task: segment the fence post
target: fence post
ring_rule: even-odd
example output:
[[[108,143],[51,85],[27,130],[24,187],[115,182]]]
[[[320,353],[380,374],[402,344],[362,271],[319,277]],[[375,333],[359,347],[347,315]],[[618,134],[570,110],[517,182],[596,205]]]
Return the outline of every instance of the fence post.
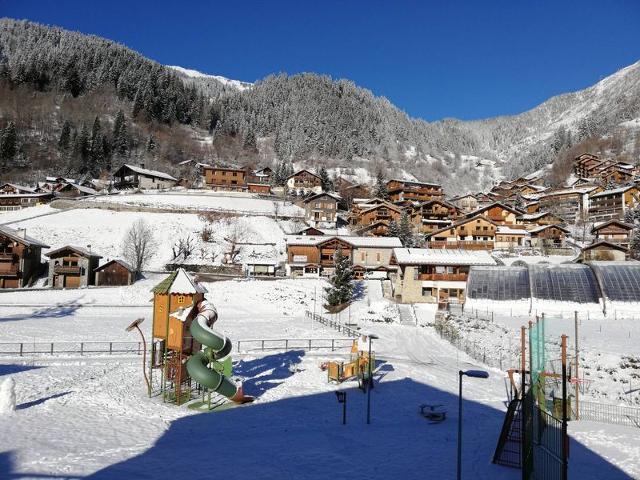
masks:
[[[112,342],[109,342],[109,353],[111,356],[113,348],[111,347],[113,347]]]
[[[141,353],[141,342],[138,342],[138,355],[142,354]]]
[[[80,355],[82,356],[84,352],[84,342],[81,342],[80,345]]]
[[[54,352],[54,344],[55,343],[51,342],[50,352],[52,356]]]
[[[288,350],[288,339],[285,339],[285,350]]]
[[[264,351],[265,344],[265,340],[262,340],[261,343],[261,350]]]
[[[312,341],[313,340],[309,339],[309,348],[307,349],[311,350],[312,346]]]
[[[23,343],[20,343],[20,356],[23,356]]]
[[[331,350],[334,351],[334,344],[335,340],[333,339],[332,338],[331,345],[332,343]]]

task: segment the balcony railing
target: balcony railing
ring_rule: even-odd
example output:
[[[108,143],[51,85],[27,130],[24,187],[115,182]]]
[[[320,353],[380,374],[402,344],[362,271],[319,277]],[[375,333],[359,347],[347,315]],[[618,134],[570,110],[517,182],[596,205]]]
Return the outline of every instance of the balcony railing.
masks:
[[[10,252],[0,252],[0,260],[13,260],[15,255],[14,253]]]
[[[57,274],[66,274],[79,275],[81,271],[81,267],[77,266],[66,266],[58,265],[54,267],[54,273]]]
[[[0,276],[5,277],[14,277],[18,276],[18,274],[19,270],[17,265],[13,265],[9,266],[4,266],[0,267]]]
[[[418,280],[435,281],[467,281],[468,273],[440,273],[432,274],[426,273],[422,273],[418,275]]]
[[[429,241],[426,246],[427,248],[438,249],[455,249],[478,250],[492,250],[494,247],[494,241]]]

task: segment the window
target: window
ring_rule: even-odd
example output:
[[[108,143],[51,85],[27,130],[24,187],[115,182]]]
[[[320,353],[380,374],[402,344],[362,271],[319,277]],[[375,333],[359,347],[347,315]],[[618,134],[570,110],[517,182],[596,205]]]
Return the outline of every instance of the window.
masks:
[[[177,303],[180,304],[184,304],[185,302],[185,296],[183,295],[179,295],[177,298]]]
[[[380,252],[377,252],[376,254],[376,258],[377,262],[380,262],[381,260],[381,256]]]
[[[232,176],[236,177],[237,176],[237,172],[232,172]]]
[[[366,256],[365,252],[361,252],[361,261],[365,261],[365,256]]]

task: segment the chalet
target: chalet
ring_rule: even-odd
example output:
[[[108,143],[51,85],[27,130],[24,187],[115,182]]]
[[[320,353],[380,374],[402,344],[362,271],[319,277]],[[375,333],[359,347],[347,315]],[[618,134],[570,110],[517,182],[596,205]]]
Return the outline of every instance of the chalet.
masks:
[[[341,198],[335,194],[324,192],[312,196],[304,200],[305,215],[306,221],[313,226],[322,226],[331,227],[335,226],[337,219],[338,204]]]
[[[399,222],[402,215],[402,209],[384,200],[375,199],[370,203],[366,203],[354,204],[350,213],[349,220],[350,223],[356,230],[369,225],[378,224],[379,229],[375,230],[382,235],[388,234],[388,226],[391,221]]]
[[[531,246],[540,248],[553,247],[563,247],[564,245],[565,239],[569,232],[567,229],[559,225],[544,225],[539,227],[529,230],[529,234],[531,238]]]
[[[11,211],[43,204],[48,203],[53,197],[53,193],[47,192],[43,192],[39,193],[8,193],[0,194],[0,211]]]
[[[431,233],[447,226],[454,222],[462,213],[460,209],[454,205],[443,200],[431,200],[414,206],[411,212],[411,219],[413,223],[421,233]]]
[[[498,225],[486,217],[481,215],[475,217],[463,219],[448,226],[436,231],[431,234],[426,235],[429,248],[440,249],[491,250],[494,248],[495,236]]]
[[[524,213],[516,217],[516,224],[519,225],[529,226],[536,225],[538,226],[556,224],[560,224],[564,223],[562,219],[550,212],[538,212],[536,213]]]
[[[390,261],[392,249],[401,246],[400,240],[395,237],[368,237],[346,236],[317,236],[303,235],[301,236],[287,236],[287,263],[286,268],[287,274],[294,277],[322,276],[332,275],[334,267],[334,256],[338,249],[351,260],[355,270],[360,277],[370,271],[390,270]]]
[[[640,202],[640,192],[635,185],[630,185],[610,190],[603,190],[592,194],[589,199],[589,218],[594,222],[612,219],[620,219],[624,218],[625,212],[636,207]]]
[[[361,226],[353,230],[353,233],[358,236],[371,236],[380,237],[387,236],[389,232],[389,221],[378,221],[367,225]]]
[[[627,248],[619,244],[614,244],[606,241],[600,240],[582,249],[579,259],[581,262],[602,261],[623,261],[627,260],[629,256],[629,252]]]
[[[285,183],[288,189],[293,193],[299,195],[305,195],[311,193],[322,193],[322,185],[321,178],[317,175],[307,170],[300,170],[287,178]]]
[[[606,185],[611,183],[618,184],[624,184],[633,181],[635,174],[634,166],[629,164],[618,162],[617,164],[613,165],[604,171],[600,176],[602,183]]]
[[[475,217],[479,215],[484,216],[492,222],[499,225],[516,225],[516,218],[523,213],[519,210],[499,202],[494,202],[493,204],[487,205],[467,214],[466,213],[467,218]]]
[[[497,201],[498,200],[497,196],[493,196],[486,193],[479,193],[475,195],[475,197],[477,201],[477,208],[475,209],[480,208],[489,205]]]
[[[338,176],[334,181],[334,186],[337,192],[338,191],[344,190],[354,186],[354,183],[348,180],[342,176]]]
[[[271,187],[269,183],[252,183],[247,183],[247,188],[248,192],[253,193],[264,195],[271,195]]]
[[[479,208],[479,204],[478,200],[475,195],[471,194],[466,194],[468,195],[459,196],[451,198],[448,202],[454,205],[460,210],[465,213],[473,211]]]
[[[204,168],[205,187],[215,190],[222,191],[247,191],[246,170],[241,168],[221,167],[208,166]]]
[[[97,195],[98,193],[95,189],[77,184],[73,183],[66,183],[57,189],[55,193],[55,197],[70,198],[76,198],[80,197],[87,196]]]
[[[118,189],[165,189],[174,187],[178,179],[166,173],[154,170],[146,169],[143,164],[139,166],[124,164],[117,170],[113,174],[114,187]]]
[[[529,234],[525,228],[515,228],[512,226],[499,225],[496,231],[494,247],[496,249],[509,249],[526,246],[530,243]]]
[[[94,269],[95,279],[95,286],[119,286],[130,285],[134,283],[136,279],[136,273],[134,268],[124,261],[117,259],[109,261],[102,265]]]
[[[23,229],[17,230],[4,226],[0,226],[0,288],[17,288],[26,286],[38,276],[41,264],[41,249],[49,247],[41,242],[26,235],[26,230]]]
[[[253,171],[249,177],[247,182],[262,184],[270,184],[273,176],[273,169],[267,166]]]
[[[31,187],[24,186],[11,183],[6,183],[0,187],[0,195],[9,194],[31,194],[36,193],[36,189]]]
[[[593,225],[591,232],[594,236],[596,241],[603,241],[625,247],[629,246],[631,236],[634,228],[633,224],[626,223],[617,219],[613,219],[604,222],[600,222]]]
[[[588,215],[590,202],[589,195],[597,192],[602,191],[602,187],[592,186],[586,186],[584,187],[550,190],[539,195],[535,198],[539,201],[539,209],[543,211],[549,211],[560,217],[566,221],[572,222],[581,217]]]
[[[436,199],[438,200],[444,197],[442,188],[440,184],[406,180],[393,179],[388,181],[386,185],[390,202],[397,202],[406,200],[423,202]]]
[[[48,284],[54,288],[75,288],[86,287],[95,284],[95,269],[98,267],[100,256],[80,247],[70,246],[66,246],[48,252],[44,255],[49,258],[49,263]]]
[[[573,166],[575,175],[578,177],[584,177],[586,178],[594,176],[592,174],[602,162],[597,156],[592,154],[585,153],[575,157]]]
[[[360,184],[350,186],[343,188],[336,188],[345,203],[344,207],[348,208],[351,203],[356,199],[361,198],[368,198],[370,195],[370,190],[368,186]]]
[[[397,266],[397,271],[391,274],[393,294],[397,301],[403,303],[436,303],[442,306],[452,303],[464,303],[468,276],[470,267],[477,265],[488,266],[496,265],[496,260],[486,251],[470,251],[457,249],[445,250],[402,248],[394,248],[390,264]]]
[[[529,201],[522,206],[523,210],[528,214],[534,214],[539,212],[540,208],[540,202],[536,200],[537,201]]]
[[[325,235],[323,231],[317,228],[313,227],[310,226],[303,229],[296,233],[296,235],[307,235],[318,236]]]

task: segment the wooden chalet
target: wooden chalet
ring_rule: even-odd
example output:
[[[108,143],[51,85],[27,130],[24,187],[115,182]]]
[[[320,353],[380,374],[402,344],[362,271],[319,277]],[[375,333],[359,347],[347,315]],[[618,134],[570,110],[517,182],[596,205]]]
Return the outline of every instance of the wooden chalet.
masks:
[[[17,288],[26,286],[37,278],[40,272],[41,262],[41,249],[49,247],[43,243],[26,235],[26,230],[23,229],[17,230],[4,226],[0,226],[0,288]]]
[[[594,235],[596,241],[605,241],[609,243],[619,245],[624,247],[628,247],[635,226],[617,219],[613,219],[607,221],[594,224],[591,230],[592,235]]]
[[[95,286],[119,286],[130,285],[134,283],[136,279],[136,273],[134,268],[124,261],[117,259],[113,259],[94,269],[95,281]]]
[[[247,188],[248,192],[253,193],[265,195],[269,195],[272,193],[270,184],[266,183],[247,183]]]
[[[391,268],[389,264],[392,249],[401,246],[400,240],[395,237],[330,236],[326,235],[316,236],[302,235],[304,236],[287,236],[287,263],[286,268],[287,274],[294,277],[323,276],[332,275],[334,268],[334,258],[337,251],[341,250],[343,255],[349,257],[355,270],[361,275],[372,270],[380,271]]]
[[[94,253],[86,249],[74,246],[65,246],[45,253],[45,256],[49,258],[49,263],[48,284],[54,288],[77,288],[90,286],[95,284],[95,270],[98,266],[101,256]]]
[[[465,218],[448,226],[427,235],[427,247],[437,249],[454,249],[477,250],[492,250],[494,247],[496,233],[498,225],[483,215],[479,215],[469,218]]]
[[[587,186],[575,188],[564,188],[547,191],[537,196],[536,200],[539,202],[539,210],[544,211],[549,211],[569,222],[573,222],[582,216],[588,215],[590,202],[589,195],[603,190],[602,187],[594,186]]]
[[[358,227],[353,230],[353,233],[358,236],[371,236],[380,237],[387,236],[389,232],[389,222],[381,220],[370,224]]]
[[[602,162],[598,156],[591,154],[585,153],[577,156],[574,160],[573,168],[574,172],[577,177],[583,177],[588,178],[594,176],[592,174]]]
[[[323,226],[332,227],[336,225],[337,217],[338,205],[340,201],[340,197],[338,195],[324,192],[310,196],[304,200],[305,218],[308,223],[313,226]]]
[[[611,219],[623,219],[626,211],[634,208],[640,204],[640,191],[636,185],[629,185],[613,189],[596,192],[591,194],[589,198],[589,216],[590,220],[595,222],[604,221]]]
[[[539,212],[535,213],[524,213],[519,215],[516,219],[516,225],[533,226],[537,226],[557,224],[562,224],[564,223],[563,219],[557,216],[550,212]]]
[[[441,185],[433,183],[397,179],[388,180],[386,184],[390,202],[412,201],[425,202],[427,201],[443,199],[444,195]]]
[[[458,209],[464,213],[468,213],[476,210],[480,207],[478,200],[474,194],[468,194],[459,196],[449,199],[449,203],[455,205]]]
[[[166,173],[154,170],[146,169],[144,163],[139,166],[128,164],[124,164],[113,173],[113,186],[118,189],[167,189],[175,186],[178,180],[172,176]]]
[[[317,175],[305,169],[298,171],[287,178],[285,183],[289,191],[298,195],[305,195],[309,193],[322,193],[322,185],[321,178]]]
[[[516,218],[523,213],[519,210],[499,202],[494,202],[493,204],[487,205],[465,215],[469,218],[474,217],[479,215],[484,216],[492,222],[498,225],[516,225]]]
[[[411,211],[411,220],[419,232],[424,233],[432,233],[451,224],[455,221],[462,215],[462,211],[454,205],[444,200],[432,200],[427,202],[416,205]]]
[[[494,249],[509,249],[527,246],[530,244],[529,235],[528,231],[524,228],[519,228],[512,226],[499,225],[496,230]]]
[[[567,229],[559,225],[544,225],[530,230],[529,231],[531,246],[542,248],[548,247],[559,248],[564,246],[566,237],[570,233]]]
[[[373,199],[368,203],[359,203],[353,205],[349,217],[349,223],[357,230],[369,225],[375,224],[379,224],[378,232],[382,235],[387,235],[389,222],[394,221],[399,222],[402,215],[402,208],[380,199]],[[385,226],[383,229],[383,223]]]
[[[13,184],[5,184],[0,192],[0,211],[12,211],[43,204],[49,203],[53,197],[53,193],[44,191],[29,191],[25,190],[27,187],[16,188]]]
[[[76,198],[86,196],[91,196],[99,194],[95,189],[74,183],[66,183],[58,188],[55,193],[55,197],[70,198]]]
[[[626,261],[629,257],[629,251],[625,246],[608,242],[603,240],[599,240],[590,245],[584,247],[581,251],[579,259],[581,262],[602,261]]]
[[[270,184],[273,177],[273,169],[267,166],[253,171],[251,175],[248,176],[247,182],[255,184]]]
[[[219,191],[245,191],[248,189],[247,184],[247,174],[246,170],[242,168],[208,166],[204,168],[205,187]]]

